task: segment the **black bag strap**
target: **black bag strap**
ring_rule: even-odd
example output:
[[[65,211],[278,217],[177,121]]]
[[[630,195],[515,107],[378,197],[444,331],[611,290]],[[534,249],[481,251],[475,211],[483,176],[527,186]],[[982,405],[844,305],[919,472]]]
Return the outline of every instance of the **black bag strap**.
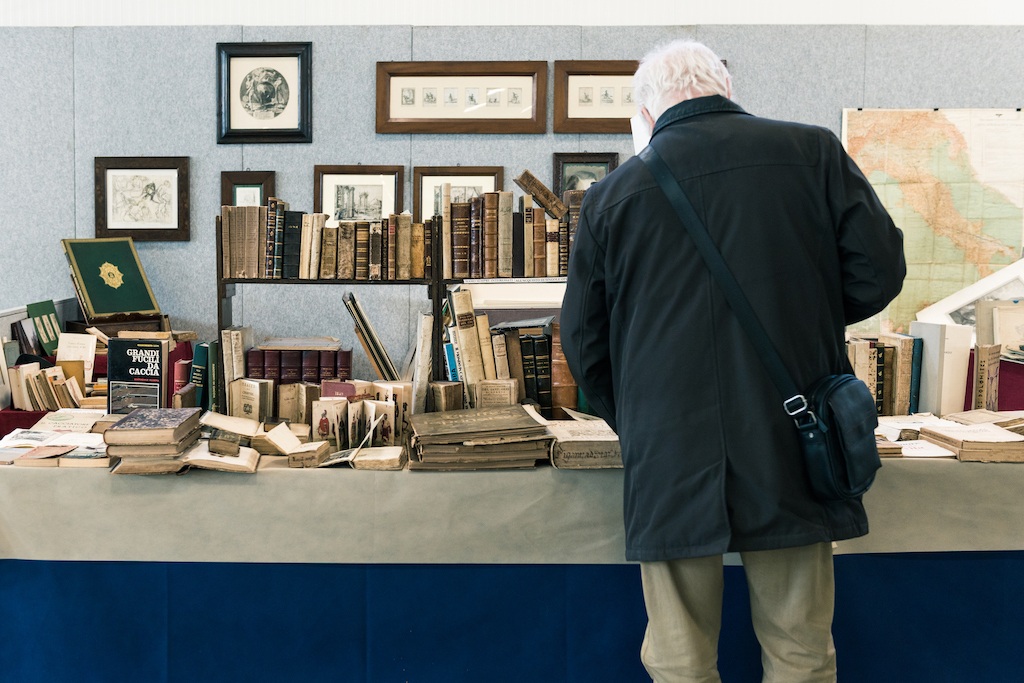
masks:
[[[660,186],[693,240],[713,277],[717,279],[731,307],[763,362],[766,370],[782,396],[786,397],[783,403],[784,410],[794,418],[808,411],[808,403],[804,395],[800,392],[742,290],[687,196],[663,160],[652,146],[648,145],[638,156]]]

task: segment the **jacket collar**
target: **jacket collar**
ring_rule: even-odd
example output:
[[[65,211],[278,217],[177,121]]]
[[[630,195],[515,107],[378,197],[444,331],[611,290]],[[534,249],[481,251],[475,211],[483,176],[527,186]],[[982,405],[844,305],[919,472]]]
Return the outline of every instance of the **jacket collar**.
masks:
[[[656,122],[652,133],[652,137],[662,129],[679,121],[696,116],[711,113],[736,113],[750,115],[733,101],[719,95],[712,95],[682,101],[664,112]]]

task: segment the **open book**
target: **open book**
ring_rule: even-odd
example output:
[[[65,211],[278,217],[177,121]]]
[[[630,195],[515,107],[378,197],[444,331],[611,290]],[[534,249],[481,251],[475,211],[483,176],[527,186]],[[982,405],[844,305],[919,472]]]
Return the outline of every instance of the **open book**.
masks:
[[[371,447],[367,446],[374,431],[384,417],[382,414],[371,425],[363,439],[357,447],[343,450],[334,453],[317,466],[326,467],[347,464],[356,469],[381,470],[399,470],[403,469],[407,460],[407,452],[403,446],[391,446]]]

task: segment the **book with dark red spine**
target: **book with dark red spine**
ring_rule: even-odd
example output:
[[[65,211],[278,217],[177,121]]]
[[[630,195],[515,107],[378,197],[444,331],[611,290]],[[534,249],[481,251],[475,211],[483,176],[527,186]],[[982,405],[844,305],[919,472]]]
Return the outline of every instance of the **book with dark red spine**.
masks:
[[[351,374],[352,367],[353,349],[338,349],[336,359],[336,370],[335,374],[337,379],[342,380],[347,380],[351,379],[352,373]]]
[[[264,366],[265,364],[265,355],[263,350],[254,347],[246,350],[246,377],[253,379],[265,379],[265,374]]]
[[[302,382],[319,383],[319,351],[311,349],[301,350],[301,372],[300,377]]]
[[[319,381],[336,378],[337,373],[337,352],[333,350],[319,350],[318,373]]]
[[[294,349],[285,349],[280,351],[280,377],[279,384],[287,384],[297,382],[301,380],[302,372],[302,351]]]
[[[279,381],[281,377],[281,354],[280,350],[272,349],[263,350],[264,356],[264,369],[263,378]]]

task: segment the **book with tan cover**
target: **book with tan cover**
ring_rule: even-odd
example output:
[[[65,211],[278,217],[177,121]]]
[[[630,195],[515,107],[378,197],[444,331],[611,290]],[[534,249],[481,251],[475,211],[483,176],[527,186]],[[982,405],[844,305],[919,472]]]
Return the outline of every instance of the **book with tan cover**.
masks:
[[[466,386],[471,403],[475,397],[475,388],[477,383],[486,378],[484,368],[482,351],[476,321],[471,292],[467,290],[458,290],[450,293],[451,306],[462,364],[465,375],[460,377]]]

